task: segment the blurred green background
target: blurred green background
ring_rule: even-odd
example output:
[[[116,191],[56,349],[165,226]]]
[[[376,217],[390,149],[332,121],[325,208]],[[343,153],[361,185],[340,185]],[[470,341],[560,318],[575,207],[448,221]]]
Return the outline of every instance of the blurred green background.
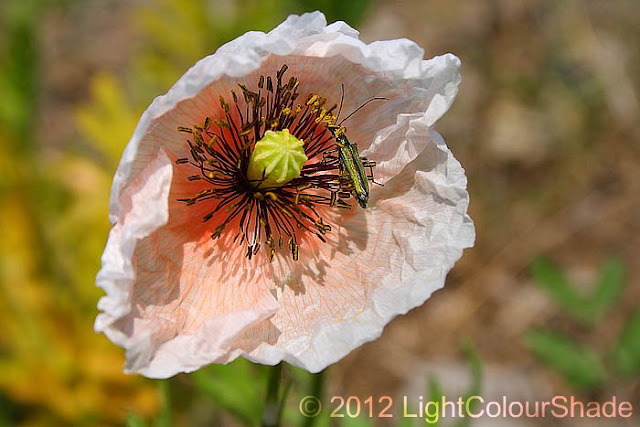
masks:
[[[460,396],[478,392],[487,400],[505,395],[514,400],[537,400],[572,394],[583,400],[630,400],[640,412],[640,100],[640,11],[635,1],[383,0],[184,0],[1,0],[0,11],[0,425],[254,425],[260,422],[268,369],[241,361],[160,382],[122,374],[123,351],[92,331],[100,291],[93,284],[109,228],[107,217],[110,185],[119,157],[141,113],[155,96],[165,92],[195,61],[248,30],[270,30],[289,14],[321,9],[330,22],[341,18],[361,31],[364,41],[408,37],[424,46],[426,58],[452,51],[462,59],[463,82],[453,108],[436,126],[468,173],[472,215],[479,235],[474,249],[468,250],[449,276],[447,286],[423,306],[392,322],[379,340],[359,348],[320,377],[289,368],[284,375],[283,390],[285,426],[309,423],[297,411],[299,399],[307,394],[373,396]],[[366,416],[333,420],[333,425],[370,425]],[[549,425],[554,419],[504,421],[509,425]],[[375,421],[382,425],[400,425],[397,419]],[[330,425],[325,412],[313,422]],[[583,425],[579,420],[562,420],[567,425]]]

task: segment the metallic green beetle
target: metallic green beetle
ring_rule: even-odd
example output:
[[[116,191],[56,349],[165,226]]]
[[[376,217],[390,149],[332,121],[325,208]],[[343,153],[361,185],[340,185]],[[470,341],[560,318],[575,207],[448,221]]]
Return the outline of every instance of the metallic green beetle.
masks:
[[[365,171],[365,167],[372,168],[376,163],[360,157],[357,144],[349,141],[346,135],[346,129],[341,125],[347,120],[365,106],[371,102],[377,100],[388,100],[388,98],[380,97],[373,97],[358,107],[338,124],[329,125],[328,128],[336,140],[336,144],[338,153],[338,158],[341,169],[349,176],[352,186],[351,191],[355,196],[359,204],[363,208],[367,208],[369,196],[369,180],[373,180],[373,176],[369,177]],[[344,95],[344,84],[342,87],[343,93],[338,114],[338,118],[343,107],[342,106]]]
[[[357,145],[349,141],[342,127],[329,127],[330,131],[335,138],[338,152],[338,157],[340,166],[346,173],[349,177],[352,185],[352,191],[357,200],[359,205],[363,208],[367,208],[369,196],[369,190],[368,177],[365,171],[365,167],[372,167],[376,165],[360,157]]]

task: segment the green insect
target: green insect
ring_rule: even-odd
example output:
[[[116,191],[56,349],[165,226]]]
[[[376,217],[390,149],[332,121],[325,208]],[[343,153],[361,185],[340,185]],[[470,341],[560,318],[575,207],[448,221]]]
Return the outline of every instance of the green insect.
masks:
[[[365,167],[372,167],[376,164],[360,157],[357,145],[349,141],[341,127],[336,128],[330,127],[329,129],[336,140],[336,144],[338,153],[338,158],[341,169],[349,176],[352,186],[352,190],[359,204],[363,208],[367,208],[369,196],[369,190],[368,177],[365,171]]]
[[[365,168],[373,168],[376,164],[373,162],[361,157],[356,143],[350,142],[346,135],[346,130],[342,125],[344,122],[369,103],[375,100],[388,100],[388,98],[378,97],[374,97],[364,103],[351,113],[337,125],[329,125],[328,128],[336,140],[340,168],[349,176],[351,187],[351,191],[362,208],[367,208],[369,197],[369,184],[368,182],[371,177],[367,175]],[[343,91],[338,117],[342,109],[344,94],[344,85]]]

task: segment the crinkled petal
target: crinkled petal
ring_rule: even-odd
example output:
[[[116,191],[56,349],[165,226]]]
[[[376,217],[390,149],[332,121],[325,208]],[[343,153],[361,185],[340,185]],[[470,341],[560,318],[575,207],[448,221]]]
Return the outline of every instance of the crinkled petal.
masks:
[[[464,171],[437,133],[424,124],[414,123],[408,131],[423,138],[428,146],[395,177],[376,193],[370,209],[360,211],[346,219],[337,233],[348,237],[328,242],[314,259],[315,271],[306,271],[307,267],[293,264],[278,293],[278,300],[282,308],[268,321],[282,331],[276,348],[263,340],[254,327],[249,335],[259,347],[246,356],[255,361],[272,364],[282,359],[313,372],[318,372],[343,357],[356,347],[379,336],[387,323],[394,317],[420,305],[436,290],[443,287],[446,275],[465,249],[473,244],[475,237],[474,227],[467,213],[468,199]],[[301,253],[301,257],[314,255]],[[287,281],[297,286],[287,285]]]
[[[283,360],[315,372],[336,361],[362,343],[376,338],[391,318],[423,303],[433,291],[443,286],[446,274],[474,238],[473,225],[466,213],[468,202],[464,172],[432,126],[452,104],[460,79],[458,58],[449,54],[424,61],[422,48],[406,39],[365,44],[358,39],[358,32],[341,21],[327,26],[324,16],[318,12],[291,17],[269,33],[248,32],[197,63],[163,96],[157,97],[143,114],[115,172],[109,214],[113,225],[96,283],[105,290],[95,328],[127,350],[126,370],[160,378],[192,370],[211,362],[225,363],[239,356],[270,365]],[[377,162],[376,179],[386,185],[372,188],[370,208],[328,214],[336,226],[325,245],[304,241],[298,263],[279,255],[272,264],[260,256],[248,261],[228,237],[212,242],[200,220],[207,207],[186,207],[175,200],[193,193],[197,187],[186,179],[186,171],[175,166],[175,159],[188,155],[183,135],[176,131],[178,126],[190,126],[221,115],[218,99],[242,82],[255,84],[261,74],[274,72],[286,63],[307,89],[339,103],[345,85],[343,117],[373,97],[385,97],[389,100],[371,102],[346,122],[350,141],[357,144],[362,154]]]

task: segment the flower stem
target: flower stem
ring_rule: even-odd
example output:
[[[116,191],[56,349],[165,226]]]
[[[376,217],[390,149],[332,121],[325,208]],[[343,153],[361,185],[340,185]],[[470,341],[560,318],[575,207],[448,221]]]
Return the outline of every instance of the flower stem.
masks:
[[[280,407],[278,398],[281,379],[282,377],[282,363],[280,363],[270,369],[267,387],[267,396],[262,418],[262,427],[279,427],[280,423]]]
[[[162,410],[156,421],[156,425],[159,427],[170,427],[172,424],[172,404],[170,384],[170,380],[158,380],[158,386],[160,394],[160,398],[162,406]]]
[[[324,377],[326,369],[316,374],[313,374],[308,395],[317,398],[319,402],[321,402],[323,393],[324,385]],[[301,425],[304,427],[312,427],[315,423],[318,417],[306,417]]]

